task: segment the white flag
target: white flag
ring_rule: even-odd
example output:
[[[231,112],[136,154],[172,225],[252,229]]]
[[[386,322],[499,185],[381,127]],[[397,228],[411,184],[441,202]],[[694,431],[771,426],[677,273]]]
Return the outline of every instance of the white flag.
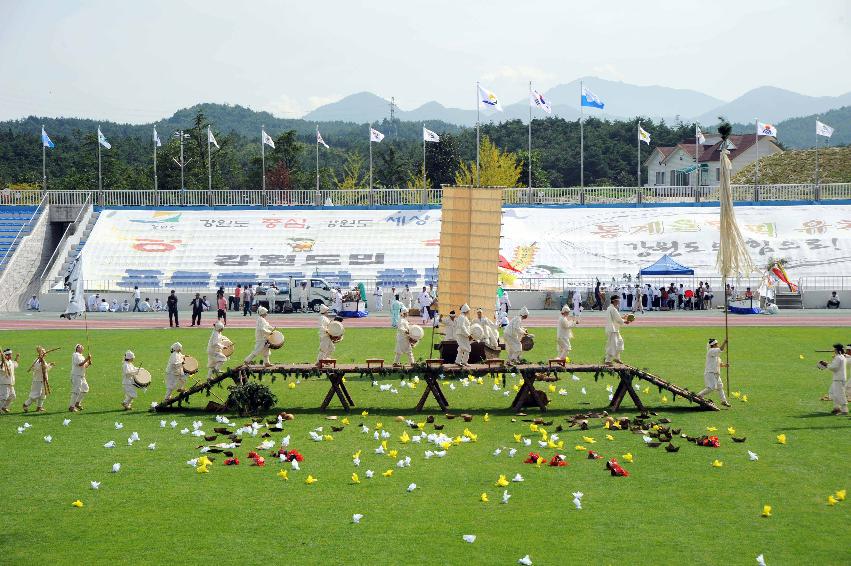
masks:
[[[439,142],[440,138],[438,134],[424,127],[423,128],[423,137],[424,141],[429,142]]]
[[[757,122],[757,136],[766,136],[777,137],[777,128],[771,124]]]
[[[380,143],[383,139],[386,136],[380,132],[372,128],[370,128],[370,142],[376,142]]]
[[[490,108],[502,112],[503,110],[498,98],[495,93],[478,85],[479,95],[479,108]]]
[[[269,146],[274,149],[275,145],[273,139],[263,130],[261,130],[262,134],[262,143]]]
[[[215,138],[209,126],[208,127],[208,143],[210,143],[214,145],[219,149],[220,149],[220,147]]]
[[[97,135],[99,144],[103,146],[103,147],[107,149],[111,149],[111,145],[107,140],[103,134],[98,125]]]
[[[651,137],[650,133],[646,131],[639,125],[638,128],[638,132],[640,141],[644,142],[649,145]]]
[[[156,147],[161,147],[162,144],[157,132],[156,127],[154,127],[153,130],[153,141]]]
[[[696,129],[696,135],[698,144],[701,145],[705,144],[706,140],[706,138],[698,126]]]
[[[835,129],[817,120],[816,121],[816,133],[817,135],[830,138]]]
[[[548,101],[544,98],[542,94],[537,91],[533,89],[530,94],[531,100],[536,106],[543,110],[548,114],[552,113],[551,107]]]
[[[326,148],[329,148],[328,144],[325,142],[321,135],[321,134],[317,128],[317,143],[322,145]]]
[[[86,310],[84,292],[84,283],[82,265],[82,256],[80,252],[74,260],[65,277],[65,287],[68,291],[68,304],[65,311],[61,317],[70,319],[78,315]]]

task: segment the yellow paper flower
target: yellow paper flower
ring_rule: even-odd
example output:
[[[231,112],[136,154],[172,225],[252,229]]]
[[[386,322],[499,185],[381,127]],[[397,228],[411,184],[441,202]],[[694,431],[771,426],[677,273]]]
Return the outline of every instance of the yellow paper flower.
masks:
[[[318,479],[309,474],[305,481],[306,484],[311,485],[314,483],[318,481]]]
[[[547,448],[553,449],[557,447],[557,446],[551,439],[547,441]]]
[[[351,478],[352,482],[356,484],[357,484],[361,483],[359,477],[357,473],[352,473]]]
[[[648,394],[650,391],[649,385],[648,387],[645,387],[642,392],[645,394]]]
[[[785,445],[787,441],[786,435],[784,434],[779,434],[781,435],[777,435],[776,440],[777,438],[778,443]]]
[[[546,462],[546,459],[540,456],[539,456],[536,462],[536,465],[539,467],[544,463]]]
[[[82,501],[78,499],[73,502],[72,501],[72,506],[79,508],[82,508],[84,505]]]
[[[800,360],[804,360],[805,358],[803,354],[799,354],[799,358]]]
[[[489,422],[490,418],[489,413],[485,413],[485,415],[483,417],[483,421],[485,422]]]
[[[495,486],[501,487],[505,487],[509,485],[509,481],[507,479],[505,475],[501,474],[496,482]]]
[[[520,434],[515,434],[513,435],[515,442],[519,442],[518,443],[522,441],[522,435]]]
[[[668,399],[666,395],[662,395],[661,400],[662,403],[667,403],[668,401]]]
[[[390,458],[394,458],[398,455],[398,451],[395,449],[391,449],[393,450],[389,450],[388,453],[387,453]]]
[[[736,429],[733,427],[731,426],[727,428],[727,430],[728,434],[733,435],[737,434],[736,433]]]
[[[723,467],[723,462],[720,461],[716,459],[712,462],[712,466],[715,467],[719,467],[717,468]]]
[[[296,387],[296,386],[295,382],[289,382],[288,384],[288,388],[291,389],[295,389]]]
[[[840,490],[835,493],[835,496],[838,501],[844,501],[846,498],[846,490],[844,489]]]
[[[596,441],[593,437],[583,436],[582,438],[584,442],[591,444],[596,443]]]
[[[384,472],[381,474],[385,477],[391,477],[393,474],[393,469],[389,469]]]
[[[564,445],[564,441],[560,439],[556,446],[557,448],[562,449],[563,449]]]
[[[606,420],[604,424],[604,428],[608,430],[609,428],[610,430],[610,421]]]
[[[383,423],[381,422],[376,422],[375,427],[376,430],[380,430],[383,429]]]
[[[329,434],[327,434],[323,436],[323,440],[326,441],[333,441],[333,436]]]
[[[423,430],[425,426],[426,422],[419,422],[417,423],[417,427],[419,430]]]
[[[485,493],[483,492],[480,496],[480,501],[484,503],[486,503],[489,501],[487,493]]]
[[[368,416],[369,412],[367,410],[363,410],[365,411],[362,411],[361,415],[363,416],[361,417],[365,417]]]
[[[764,517],[770,517],[772,513],[772,507],[769,505],[764,505],[761,515]]]
[[[359,459],[362,451],[360,450],[357,451],[357,452],[352,455],[352,459]]]
[[[386,451],[385,452],[387,451],[388,447],[387,441],[385,440],[384,439],[381,443],[382,448]]]
[[[202,457],[198,459],[198,465],[201,466],[208,466],[212,464],[212,461],[206,456],[202,456]]]
[[[539,427],[534,423],[530,423],[529,427],[531,432],[537,432]]]
[[[350,422],[348,418],[349,417],[345,417],[341,420],[341,424],[345,425],[349,425],[350,423]]]
[[[443,450],[448,450],[452,445],[452,443],[448,441],[443,441],[445,442],[440,443],[441,448],[445,449]]]
[[[717,431],[717,428],[713,426],[711,426],[706,428],[706,430],[709,432],[713,432]]]
[[[827,504],[830,506],[834,506],[837,502],[833,495],[829,495],[827,499]]]
[[[631,453],[627,453],[622,456],[622,457],[625,462],[629,463],[633,463],[633,461],[634,459],[632,454]]]
[[[741,401],[744,402],[748,402],[748,396],[746,395],[742,395],[741,397]]]
[[[461,443],[461,437],[459,436],[457,436],[452,439],[452,444],[455,445],[460,445]]]
[[[614,440],[614,437],[612,435],[608,434],[607,433],[606,438],[607,440],[612,441]]]
[[[281,469],[277,474],[277,476],[284,480],[288,481],[288,471],[284,469]]]
[[[611,427],[617,429],[622,429],[621,423],[617,421],[613,421]]]
[[[409,443],[410,441],[410,437],[407,432],[405,430],[399,438],[400,442],[404,444]]]
[[[576,445],[574,449],[577,451],[585,451],[588,449],[584,446],[580,445]]]
[[[199,473],[208,473],[209,471],[208,466],[204,465],[205,466],[200,466],[196,467],[196,472]]]
[[[732,397],[737,399],[741,397],[741,392],[739,391],[733,391],[731,394]]]
[[[549,392],[553,393],[556,391],[556,387],[554,384],[550,384],[548,387]]]

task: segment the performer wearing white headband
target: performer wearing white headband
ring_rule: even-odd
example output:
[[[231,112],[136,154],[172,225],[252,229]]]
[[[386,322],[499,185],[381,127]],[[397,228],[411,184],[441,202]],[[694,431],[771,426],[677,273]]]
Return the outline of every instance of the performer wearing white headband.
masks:
[[[186,377],[183,366],[184,360],[184,356],[182,352],[182,343],[176,342],[171,346],[169,359],[165,369],[166,377],[166,393],[165,400],[169,400],[174,392],[183,389],[186,383]]]
[[[249,365],[258,355],[262,355],[264,366],[270,366],[270,348],[267,340],[269,335],[273,333],[276,329],[267,321],[268,309],[262,306],[257,309],[258,318],[256,322],[255,333],[255,347],[251,354],[245,358],[244,363]]]
[[[460,316],[456,319],[454,336],[458,346],[455,363],[461,366],[468,366],[469,358],[471,351],[471,323],[467,315],[471,308],[465,303],[460,308]]]
[[[213,325],[213,330],[207,345],[208,365],[207,363],[208,371],[207,377],[208,381],[212,377],[213,373],[220,373],[222,365],[229,359],[223,354],[223,349],[231,344],[230,340],[222,334],[224,326],[222,322],[218,321]]]
[[[335,344],[331,336],[328,332],[328,326],[331,321],[327,315],[330,309],[326,305],[322,304],[320,308],[319,326],[318,330],[319,338],[319,349],[317,359],[317,365],[321,359],[327,359],[331,358],[335,350]]]
[[[71,395],[69,407],[69,412],[76,412],[83,409],[81,402],[85,394],[89,392],[89,386],[86,379],[86,370],[91,365],[92,361],[91,355],[83,356],[84,346],[80,344],[77,344],[71,360]]]
[[[134,378],[138,376],[139,370],[133,363],[136,354],[129,350],[125,353],[122,371],[122,383],[125,395],[122,406],[125,410],[131,410],[133,400],[138,396],[138,389],[136,388]]]
[[[527,333],[526,329],[522,326],[523,321],[528,317],[529,313],[527,308],[523,307],[520,311],[519,315],[512,318],[504,331],[504,335],[509,362],[514,363],[519,361],[522,350],[522,345],[521,340]]]
[[[557,329],[557,359],[562,360],[566,360],[569,355],[572,348],[571,341],[573,337],[572,328],[577,324],[576,320],[572,319],[570,315],[571,309],[566,305],[562,307]]]
[[[36,412],[44,412],[43,404],[50,391],[49,380],[49,371],[55,364],[46,361],[45,357],[47,353],[45,348],[38,346],[36,349],[37,357],[29,369],[32,374],[31,392],[28,399],[23,403],[23,411],[27,413],[32,403],[36,402]]]
[[[718,341],[714,339],[709,339],[706,357],[704,376],[705,388],[697,394],[703,396],[713,391],[718,392],[723,405],[729,407],[730,405],[725,394],[721,374],[721,368],[728,366],[721,361],[721,354],[727,346],[726,340],[719,346]]]
[[[412,366],[414,362],[414,357],[412,347],[410,340],[410,324],[408,320],[408,316],[409,310],[403,306],[400,311],[400,318],[397,326],[395,350],[394,366],[401,366],[401,357],[404,355]]]
[[[18,361],[19,357],[17,354],[14,360],[12,358],[12,349],[7,349],[3,351],[2,366],[0,369],[0,413],[9,413],[9,407],[16,398],[15,385],[15,371],[18,366]]]

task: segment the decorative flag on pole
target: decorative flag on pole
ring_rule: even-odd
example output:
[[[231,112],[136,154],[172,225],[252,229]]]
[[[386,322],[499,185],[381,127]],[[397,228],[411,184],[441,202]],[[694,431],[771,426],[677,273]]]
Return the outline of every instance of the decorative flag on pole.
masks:
[[[706,143],[706,139],[704,135],[698,126],[697,128],[696,126],[696,133],[697,141],[699,145],[702,145]]]
[[[439,142],[440,138],[438,134],[424,127],[423,128],[423,137],[424,141],[429,142]]]
[[[101,131],[99,127],[98,128],[97,132],[98,140],[98,141],[100,145],[107,149],[111,149],[111,145],[107,140],[104,135]]]
[[[44,128],[45,127],[42,127],[41,138],[43,146],[44,147],[49,148],[53,148],[56,146],[55,145],[51,140],[47,134]]]
[[[530,94],[532,102],[539,108],[548,114],[552,114],[552,109],[549,103],[543,96],[543,95],[536,90],[532,89]]]
[[[600,98],[587,88],[583,85],[581,93],[581,106],[596,108],[600,109],[604,109],[605,105]]]
[[[160,147],[162,146],[161,141],[159,137],[155,126],[153,129],[153,141],[156,147]]]
[[[208,143],[210,143],[214,145],[219,149],[220,149],[220,147],[215,138],[209,126],[208,127]]]
[[[817,135],[829,138],[833,135],[834,129],[826,124],[816,120],[816,133]],[[52,143],[51,145],[47,147],[52,147]],[[43,133],[43,138],[45,135]]]
[[[262,136],[262,143],[269,146],[274,149],[275,145],[273,139],[264,131],[266,130],[261,130]]]
[[[735,276],[748,276],[753,270],[753,264],[746,244],[737,223],[734,210],[731,186],[731,173],[732,165],[730,161],[726,141],[722,143],[719,192],[720,214],[720,244],[717,256],[717,266],[719,271],[725,279]]]
[[[758,136],[766,136],[777,137],[777,128],[771,124],[758,122],[758,126],[757,130]]]
[[[490,90],[486,89],[480,85],[478,86],[479,94],[479,108],[490,108],[500,112],[504,111],[503,110],[496,94]]]
[[[68,304],[64,313],[59,316],[65,318],[69,320],[77,316],[81,313],[85,312],[84,283],[82,265],[82,254],[78,253],[64,278],[64,285],[68,293]]]
[[[651,137],[650,133],[646,131],[639,125],[638,129],[639,133],[639,137],[640,141],[644,142],[649,145]]]
[[[798,290],[798,286],[790,281],[787,273],[784,267],[779,263],[775,263],[771,269],[771,273],[778,279],[782,282],[786,284],[791,292],[796,293]]]
[[[383,139],[385,137],[382,133],[375,129],[370,127],[370,142],[375,142],[380,143]]]
[[[317,143],[322,145],[326,148],[329,148],[328,144],[325,142],[321,135],[321,134],[317,128]]]

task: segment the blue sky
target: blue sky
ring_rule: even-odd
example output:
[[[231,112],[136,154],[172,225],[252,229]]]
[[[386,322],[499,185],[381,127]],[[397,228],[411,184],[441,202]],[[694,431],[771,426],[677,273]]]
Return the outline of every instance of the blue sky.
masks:
[[[387,98],[394,96],[402,109],[412,109],[431,99],[454,107],[473,107],[477,79],[511,103],[525,97],[529,79],[541,90],[588,75],[636,84],[695,89],[728,101],[757,86],[772,85],[811,95],[838,95],[851,90],[851,2],[841,0],[712,2],[689,0],[659,2],[613,1],[398,1],[222,1],[150,0],[142,1],[0,0],[4,23],[0,35],[0,120],[30,115],[79,116],[135,123],[153,121],[198,102],[224,102],[269,111],[281,117],[298,117],[317,106],[366,89]]]

